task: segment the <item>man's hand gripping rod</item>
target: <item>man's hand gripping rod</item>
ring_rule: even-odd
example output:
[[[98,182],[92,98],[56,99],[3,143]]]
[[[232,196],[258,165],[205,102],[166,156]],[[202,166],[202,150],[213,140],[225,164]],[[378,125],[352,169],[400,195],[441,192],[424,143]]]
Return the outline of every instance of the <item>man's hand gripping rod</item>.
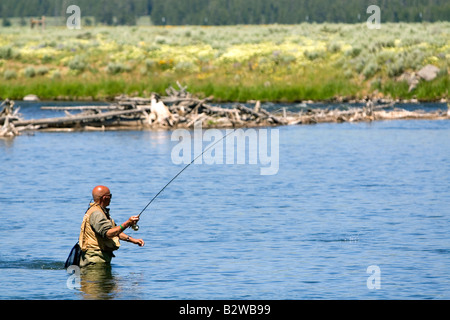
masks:
[[[164,186],[151,200],[144,208],[139,214],[138,217],[140,218],[141,215],[150,205],[165,189],[168,186],[184,171],[199,158],[207,151],[217,144],[218,143],[222,141],[226,138],[232,133],[234,133],[236,129],[234,129],[234,130],[225,135],[222,139],[217,141],[209,147],[206,149],[198,156],[187,165]],[[137,224],[130,227],[135,231],[139,231],[139,226]]]

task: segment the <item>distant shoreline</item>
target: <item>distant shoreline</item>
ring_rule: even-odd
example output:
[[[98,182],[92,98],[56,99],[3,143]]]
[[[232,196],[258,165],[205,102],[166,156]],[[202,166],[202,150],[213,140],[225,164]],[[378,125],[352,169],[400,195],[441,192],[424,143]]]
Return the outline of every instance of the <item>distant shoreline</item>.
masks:
[[[432,101],[447,99],[450,85],[450,22],[431,23],[384,23],[381,30],[368,30],[365,24],[323,24],[222,26],[208,27],[194,26],[140,27],[87,27],[80,30],[69,30],[63,27],[49,27],[43,31],[25,27],[0,28],[0,98],[19,100],[30,94],[38,96],[41,100],[68,101],[109,101],[119,94],[132,96],[149,97],[152,92],[165,95],[165,89],[179,81],[200,98],[213,96],[216,102],[240,102],[252,100],[291,103],[306,101],[342,101],[372,99]],[[427,67],[432,68],[431,73],[420,74]]]
[[[302,103],[295,112],[288,107],[275,108],[272,112],[262,106],[260,101],[249,101],[250,106],[236,103],[229,107],[213,105],[212,98],[199,99],[191,95],[185,88],[179,84],[179,90],[171,87],[167,89],[169,96],[163,97],[153,94],[150,99],[141,97],[131,97],[124,95],[117,96],[114,102],[106,106],[95,105],[63,106],[41,106],[41,109],[64,111],[65,116],[61,117],[34,119],[25,119],[18,113],[18,109],[14,109],[15,102],[10,100],[5,101],[1,104],[0,117],[0,137],[14,137],[24,131],[55,131],[59,132],[88,131],[149,130],[192,129],[200,123],[202,127],[215,129],[269,127],[318,124],[318,123],[367,122],[383,120],[445,120],[450,119],[450,109],[447,103],[447,109],[425,110],[413,108],[409,110],[399,107],[396,102],[384,100],[372,100],[353,102],[355,105],[339,103],[339,107],[313,107],[314,102]],[[42,103],[39,100],[29,102]]]
[[[341,103],[356,104],[364,104],[369,100],[375,103],[382,104],[389,104],[393,103],[398,104],[436,103],[442,103],[444,104],[448,102],[446,98],[421,99],[413,98],[397,98],[395,99],[387,97],[387,98],[382,97],[380,98],[373,96],[367,96],[363,98],[347,97],[336,97],[328,99],[318,100],[304,100],[282,101],[272,101],[267,100],[253,99],[242,101],[231,100],[225,101],[211,96],[209,100],[213,103],[219,104],[236,103],[254,103],[259,100],[262,103],[287,104],[337,104]],[[74,99],[68,96],[64,97],[42,98],[33,94],[24,96],[18,99],[11,99],[7,97],[6,99],[17,101],[32,102],[47,102],[52,103],[65,102],[78,103],[76,102],[85,103],[103,103],[107,104],[113,102],[117,95],[102,99],[95,99],[92,97],[78,97]],[[133,96],[137,98],[148,98],[150,97]],[[2,97],[0,97],[0,102],[6,100]],[[198,96],[195,93],[194,96]]]

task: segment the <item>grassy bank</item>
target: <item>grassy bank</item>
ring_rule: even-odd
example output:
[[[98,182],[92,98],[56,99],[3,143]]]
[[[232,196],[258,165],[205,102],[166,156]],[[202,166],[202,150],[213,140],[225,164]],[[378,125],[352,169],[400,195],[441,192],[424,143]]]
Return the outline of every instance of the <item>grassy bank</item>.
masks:
[[[369,30],[365,25],[329,24],[205,27],[194,26],[182,27],[91,27],[80,30],[70,30],[60,27],[50,27],[44,31],[17,27],[0,29],[0,98],[22,99],[26,94],[34,94],[43,99],[77,99],[106,100],[120,94],[147,96],[152,92],[164,93],[165,89],[178,81],[200,96],[214,96],[217,101],[243,101],[255,99],[266,101],[326,100],[339,96],[361,98],[368,94],[398,98],[417,98],[423,100],[433,100],[445,97],[449,86],[450,36],[450,22],[428,24],[383,24],[381,30]],[[410,93],[408,83],[397,79],[405,72],[415,72],[427,64],[433,64],[440,69],[438,77],[430,82],[422,82]]]

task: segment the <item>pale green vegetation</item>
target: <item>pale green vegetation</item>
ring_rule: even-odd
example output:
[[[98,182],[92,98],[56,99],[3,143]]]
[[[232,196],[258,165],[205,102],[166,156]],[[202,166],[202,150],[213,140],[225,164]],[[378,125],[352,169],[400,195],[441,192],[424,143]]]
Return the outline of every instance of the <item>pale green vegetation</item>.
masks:
[[[0,28],[0,97],[18,99],[31,92],[45,99],[69,98],[74,99],[106,99],[121,93],[147,96],[154,91],[163,93],[166,87],[178,81],[189,86],[191,92],[205,96],[213,95],[218,100],[243,101],[253,99],[277,101],[320,100],[338,96],[359,97],[376,92],[393,97],[407,98],[415,96],[420,99],[431,100],[445,97],[449,86],[450,36],[450,22],[434,23],[385,23],[380,30],[369,30],[365,24],[321,24],[226,26],[216,27],[193,26],[165,27],[150,26],[116,27],[85,27],[81,30],[71,30],[61,27],[48,27],[45,31],[20,27]],[[429,63],[440,68],[439,76],[434,81],[420,83],[416,90],[408,93],[408,84],[397,80],[402,73],[417,71]]]

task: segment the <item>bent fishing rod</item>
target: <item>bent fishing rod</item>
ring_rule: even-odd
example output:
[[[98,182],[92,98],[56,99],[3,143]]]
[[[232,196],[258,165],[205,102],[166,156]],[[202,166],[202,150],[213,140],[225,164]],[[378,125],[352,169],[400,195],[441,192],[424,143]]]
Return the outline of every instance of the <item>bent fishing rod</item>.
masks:
[[[139,216],[138,214],[139,219],[142,214],[151,204],[171,183],[183,172],[207,151],[213,147],[220,142],[221,142],[226,138],[232,133],[233,133],[237,130],[236,129],[232,129],[234,130],[228,133],[221,139],[217,141],[206,149],[199,155],[196,157],[179,172],[161,189],[149,202],[139,214]],[[137,224],[130,227],[135,231],[139,231],[139,226]]]

